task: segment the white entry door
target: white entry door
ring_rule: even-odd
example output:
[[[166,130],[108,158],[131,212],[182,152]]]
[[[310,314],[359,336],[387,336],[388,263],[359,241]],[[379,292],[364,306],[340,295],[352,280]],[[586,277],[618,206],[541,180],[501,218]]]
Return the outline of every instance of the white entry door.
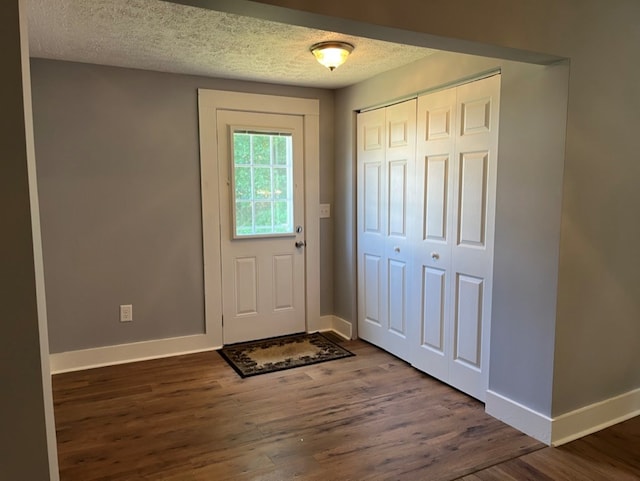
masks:
[[[357,180],[358,206],[357,224],[358,234],[358,316],[359,336],[400,357],[410,351],[409,325],[410,319],[409,295],[410,291],[411,240],[414,223],[412,217],[414,192],[415,160],[415,130],[416,100],[411,100],[393,106],[359,114],[357,120],[358,176]]]
[[[305,269],[304,176],[303,121],[302,116],[219,110],[217,111],[222,273],[223,336],[225,344],[270,337],[305,331]]]
[[[417,178],[417,221],[421,234],[417,241],[413,283],[415,300],[413,314],[416,320],[414,335],[418,340],[410,361],[418,368],[483,401],[488,384],[489,353],[495,213],[500,75],[491,77],[420,97],[418,101]]]

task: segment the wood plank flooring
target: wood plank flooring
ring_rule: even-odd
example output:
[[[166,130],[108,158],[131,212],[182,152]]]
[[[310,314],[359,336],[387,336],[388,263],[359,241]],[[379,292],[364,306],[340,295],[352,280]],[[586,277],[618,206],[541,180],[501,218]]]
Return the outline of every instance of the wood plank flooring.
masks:
[[[462,478],[462,481],[559,481],[602,481],[606,480],[617,481],[640,480],[640,416],[557,448],[548,448],[527,454]]]
[[[631,421],[558,449],[548,448],[484,413],[484,405],[419,372],[394,357],[360,340],[343,343],[356,357],[241,380],[215,351],[57,375],[53,377],[54,397],[61,479],[65,481],[130,480],[150,481],[293,480],[319,481],[446,480],[479,481],[508,480],[640,479],[640,463],[638,455],[640,423]]]

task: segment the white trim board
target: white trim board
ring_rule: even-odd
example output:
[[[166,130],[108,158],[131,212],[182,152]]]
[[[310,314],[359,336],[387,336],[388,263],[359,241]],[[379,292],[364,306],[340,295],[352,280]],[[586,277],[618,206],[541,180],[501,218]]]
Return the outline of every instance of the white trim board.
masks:
[[[175,356],[220,349],[222,345],[212,345],[210,336],[205,334],[138,342],[49,354],[50,374],[57,374],[101,367]],[[328,315],[320,318],[317,331],[332,331],[346,339],[351,339],[351,324],[337,316]]]
[[[320,326],[319,331],[332,331],[339,335],[347,340],[351,340],[353,337],[352,324],[349,322],[337,316],[331,315],[326,315],[321,317],[320,322]]]
[[[548,445],[559,446],[624,421],[640,414],[640,388],[578,409],[553,418],[539,413],[498,393],[488,390],[486,398],[486,412],[492,416],[536,439]]]
[[[49,354],[51,374],[55,374],[140,361],[219,349],[222,345],[212,345],[210,337],[205,334],[197,335],[108,346],[81,350]]]
[[[554,446],[558,446],[606,428],[636,416],[640,414],[640,388],[628,392],[584,407],[561,415],[554,418],[552,424],[552,438],[550,443]]]
[[[485,409],[487,413],[526,434],[548,445],[551,443],[551,429],[552,419],[521,404],[491,390],[487,390],[485,401]]]

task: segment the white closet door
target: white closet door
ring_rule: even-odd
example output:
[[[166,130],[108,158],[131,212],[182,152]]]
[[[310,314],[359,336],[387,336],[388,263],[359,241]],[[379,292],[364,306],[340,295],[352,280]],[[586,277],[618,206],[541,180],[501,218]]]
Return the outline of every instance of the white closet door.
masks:
[[[410,338],[408,334],[409,314],[409,275],[412,256],[410,242],[412,222],[409,214],[415,209],[414,194],[415,160],[415,129],[416,101],[412,100],[386,108],[359,114],[357,123],[358,171],[357,181],[358,231],[358,298],[359,336],[400,357],[405,357],[410,350]]]
[[[494,76],[455,88],[420,97],[418,101],[417,174],[417,195],[420,207],[420,236],[417,242],[416,255],[412,278],[415,286],[416,326],[414,335],[419,341],[412,351],[411,362],[420,369],[483,401],[488,384],[488,372],[495,208],[495,196],[500,76]]]
[[[500,76],[495,76],[420,97],[412,101],[358,115],[358,173],[357,177],[358,233],[358,297],[359,335],[428,373],[483,401],[488,384],[490,325],[491,309]]]
[[[453,170],[455,162],[456,114],[456,89],[452,88],[420,97],[418,103],[416,164],[416,196],[419,200],[413,221],[418,225],[414,263],[412,273],[413,299],[412,328],[414,341],[411,359],[412,365],[448,383],[452,332],[451,325],[451,257],[454,240],[453,227],[455,220],[452,207],[454,184]]]
[[[457,132],[455,149],[454,188],[453,196],[454,238],[451,260],[452,334],[451,359],[449,384],[483,401],[488,385],[491,304],[492,299],[496,180],[497,170],[498,130],[500,75],[481,80],[457,87]]]

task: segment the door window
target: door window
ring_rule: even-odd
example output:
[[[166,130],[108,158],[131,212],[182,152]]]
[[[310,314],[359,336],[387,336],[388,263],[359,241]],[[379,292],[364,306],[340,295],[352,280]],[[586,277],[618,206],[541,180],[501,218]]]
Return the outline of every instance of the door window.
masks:
[[[259,237],[267,237],[287,235],[295,235],[293,223],[293,159],[292,132],[264,132],[232,127],[231,132],[232,157],[233,229],[234,238]]]

